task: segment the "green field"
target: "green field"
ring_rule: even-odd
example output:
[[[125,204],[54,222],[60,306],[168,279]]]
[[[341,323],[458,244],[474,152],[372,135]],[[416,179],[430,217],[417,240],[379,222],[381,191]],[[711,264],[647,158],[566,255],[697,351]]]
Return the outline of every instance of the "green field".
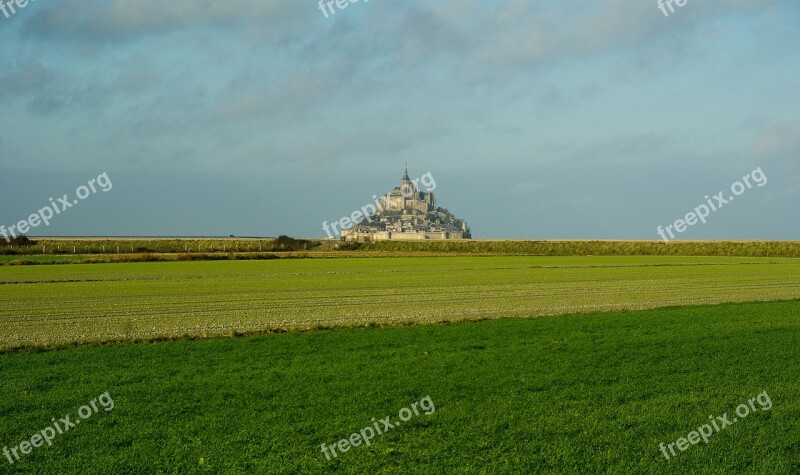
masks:
[[[800,461],[800,300],[683,308],[390,328],[371,328],[122,346],[85,347],[45,352],[15,352],[0,355],[0,445],[12,447],[50,425],[52,420],[71,413],[106,391],[116,404],[112,412],[101,411],[13,465],[0,457],[0,471],[7,473],[488,473],[799,473]],[[320,444],[330,445],[390,414],[396,423],[399,410],[429,395],[436,412],[419,416],[327,462]],[[766,390],[772,404],[733,424],[666,461],[657,444],[673,442],[707,422],[709,415],[732,417],[736,407]],[[728,265],[681,268],[692,273],[761,267]],[[140,278],[159,270],[145,266],[138,270]],[[119,268],[116,275],[134,272]]]
[[[242,333],[419,322],[433,322],[528,316],[725,302],[800,298],[800,260],[794,258],[630,256],[561,257],[497,256],[489,257],[457,257],[298,259],[255,261],[224,261],[82,264],[54,266],[0,266],[0,350],[23,347],[43,347],[114,340],[174,338],[185,335],[201,337]]]
[[[492,256],[342,257],[337,258],[187,261],[17,266],[0,266],[0,450],[16,448],[66,415],[83,422],[12,464],[0,452],[0,473],[731,473],[799,473],[800,464],[800,259],[780,257],[596,256]],[[399,411],[429,397],[436,411],[416,416],[371,441],[327,460],[321,450],[389,415],[396,423]],[[696,445],[666,460],[658,444],[676,443],[715,416],[730,414],[760,394],[768,394],[771,407],[753,405],[753,413]],[[115,407],[81,420],[76,411],[107,391]]]

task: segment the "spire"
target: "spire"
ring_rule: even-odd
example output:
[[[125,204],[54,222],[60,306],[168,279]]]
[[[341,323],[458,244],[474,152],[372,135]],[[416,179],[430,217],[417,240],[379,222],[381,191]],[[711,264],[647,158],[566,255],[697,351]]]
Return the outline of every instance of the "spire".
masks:
[[[404,181],[410,181],[410,179],[408,175],[408,171],[407,160],[405,163],[405,168],[404,175],[402,179]]]

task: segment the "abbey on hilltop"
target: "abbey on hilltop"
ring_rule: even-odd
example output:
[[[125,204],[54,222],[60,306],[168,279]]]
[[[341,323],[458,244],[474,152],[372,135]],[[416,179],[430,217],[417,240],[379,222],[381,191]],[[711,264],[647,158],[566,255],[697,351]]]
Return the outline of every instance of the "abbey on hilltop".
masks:
[[[409,179],[407,165],[399,187],[395,187],[390,193],[382,196],[375,203],[375,213],[362,219],[350,228],[342,231],[341,236],[345,241],[412,240],[450,240],[471,239],[471,233],[466,221],[457,218],[446,209],[436,206],[436,200],[432,191],[437,186],[430,172],[415,180]],[[420,180],[426,191],[419,190]]]

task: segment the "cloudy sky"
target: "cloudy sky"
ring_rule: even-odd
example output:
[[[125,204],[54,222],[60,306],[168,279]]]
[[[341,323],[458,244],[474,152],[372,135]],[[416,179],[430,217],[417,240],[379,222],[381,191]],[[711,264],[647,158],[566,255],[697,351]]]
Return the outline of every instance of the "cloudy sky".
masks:
[[[691,0],[666,18],[654,0],[360,1],[326,18],[313,0],[99,0],[35,1],[0,22],[0,224],[11,225],[105,171],[114,188],[88,197],[30,235],[226,235],[322,237],[321,222],[339,220],[398,184],[406,160],[412,177],[431,172],[436,180],[438,202],[469,222],[477,238],[612,238],[657,239],[656,227],[674,222],[712,196],[760,166],[768,179],[681,236],[686,239],[800,239],[800,3],[795,0]]]

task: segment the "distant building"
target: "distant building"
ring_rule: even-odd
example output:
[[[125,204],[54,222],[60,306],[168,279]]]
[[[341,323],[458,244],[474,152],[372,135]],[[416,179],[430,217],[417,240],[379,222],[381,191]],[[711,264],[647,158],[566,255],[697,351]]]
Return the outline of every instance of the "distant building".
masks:
[[[446,209],[436,206],[436,199],[432,191],[420,191],[418,187],[409,177],[407,167],[400,185],[377,200],[377,212],[372,216],[363,219],[341,233],[342,238],[347,241],[413,240],[450,240],[471,239],[471,233],[466,221],[457,218]]]

